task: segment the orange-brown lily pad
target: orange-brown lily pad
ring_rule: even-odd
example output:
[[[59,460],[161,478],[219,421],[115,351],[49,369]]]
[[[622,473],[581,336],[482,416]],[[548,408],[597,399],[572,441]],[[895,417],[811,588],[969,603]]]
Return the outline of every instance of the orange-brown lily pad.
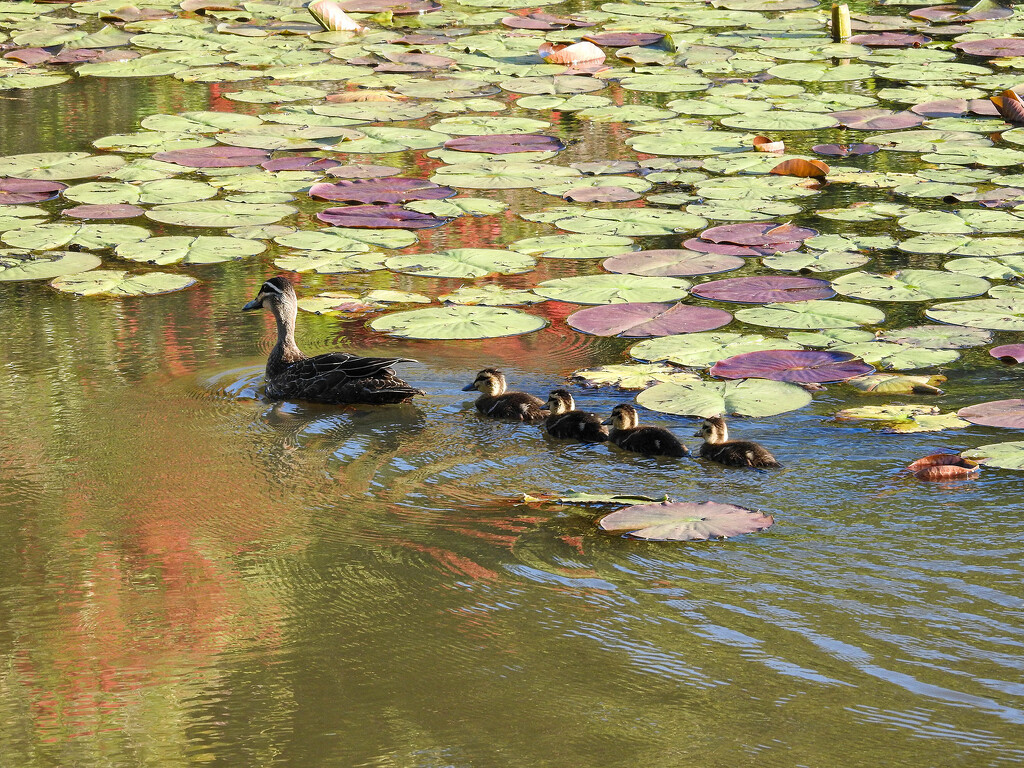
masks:
[[[917,460],[910,464],[907,468],[917,479],[928,481],[945,481],[966,479],[977,476],[980,471],[979,464],[956,454],[933,454]]]

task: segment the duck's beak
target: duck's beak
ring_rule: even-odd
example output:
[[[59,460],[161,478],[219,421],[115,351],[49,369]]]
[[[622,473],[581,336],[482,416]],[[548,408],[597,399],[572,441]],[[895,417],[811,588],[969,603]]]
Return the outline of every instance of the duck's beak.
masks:
[[[258,309],[262,308],[261,298],[258,295],[258,297],[249,302],[242,307],[242,311],[249,311]]]
[[[693,433],[693,437],[702,437],[702,433],[699,429],[697,432]]]
[[[612,424],[612,420],[610,418],[601,422],[602,425],[610,425]]]
[[[475,383],[468,384],[470,385],[465,386],[460,390],[466,392],[474,391],[476,388]]]

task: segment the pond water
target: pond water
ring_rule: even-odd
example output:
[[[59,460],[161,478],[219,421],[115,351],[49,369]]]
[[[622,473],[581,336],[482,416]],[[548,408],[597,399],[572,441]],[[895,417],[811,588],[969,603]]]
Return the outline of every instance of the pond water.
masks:
[[[335,349],[414,358],[399,373],[428,394],[404,405],[331,407],[262,398],[262,367],[273,340],[270,315],[239,312],[287,249],[272,246],[259,256],[223,264],[158,268],[198,278],[187,291],[135,298],[71,297],[39,281],[0,283],[0,600],[0,766],[396,766],[694,766],[925,767],[1019,765],[1024,759],[1024,525],[1019,472],[985,468],[975,480],[948,484],[922,483],[899,471],[917,457],[1014,439],[1015,431],[984,427],[893,435],[861,421],[836,422],[838,409],[890,402],[934,403],[943,411],[1020,394],[1023,371],[992,360],[990,346],[1019,341],[1020,333],[1004,332],[942,367],[944,395],[868,398],[832,383],[805,408],[762,419],[733,419],[734,434],[770,446],[785,468],[766,473],[630,455],[606,446],[553,441],[537,427],[482,420],[461,388],[483,367],[500,366],[514,388],[543,395],[581,368],[627,362],[634,340],[583,335],[564,322],[580,305],[549,301],[528,309],[552,322],[534,334],[479,340],[409,340],[375,332],[364,315],[299,313],[297,343],[310,354]],[[84,78],[33,90],[0,91],[0,155],[85,150],[100,137],[136,131],[145,116],[209,110],[264,114],[270,108],[223,98],[252,83],[185,84],[170,78]],[[600,533],[593,520],[609,509],[522,501],[569,490],[735,503],[775,515],[770,531],[718,542],[650,543]],[[543,280],[602,272],[599,259],[541,259],[533,272],[475,281],[378,271],[349,274],[290,273],[301,298],[326,290],[399,289],[438,297],[468,283],[528,288]],[[506,212],[423,230],[409,254],[455,247],[497,247],[559,230],[519,217],[564,202],[530,189],[460,191],[510,204]],[[635,158],[626,125],[519,107],[510,114],[552,121],[550,132],[573,142],[554,164]],[[831,231],[913,236],[890,221],[865,227],[815,218],[812,211],[892,198],[870,188],[836,184],[780,220]],[[835,164],[909,173],[936,165],[885,151]],[[871,271],[942,267],[944,256],[874,251]],[[394,165],[421,179],[439,164],[419,150],[346,159]],[[604,414],[636,393],[573,387],[579,407]],[[883,302],[887,329],[925,323],[924,304]],[[643,422],[670,427],[693,447],[696,419],[642,410]],[[797,152],[850,135],[830,129],[782,132]],[[684,94],[631,93],[615,86],[610,95],[624,104],[658,105]],[[318,204],[301,192],[297,226],[315,230]],[[634,238],[643,248],[677,248],[689,234]],[[885,82],[831,84],[836,93],[875,93]],[[135,218],[157,235],[197,232]],[[771,273],[754,259],[725,277]],[[102,250],[103,269],[139,268]],[[728,331],[786,334],[733,321]],[[913,199],[922,210],[949,210],[940,199]],[[655,192],[691,191],[686,185],[660,185]],[[42,203],[51,214],[72,202]]]

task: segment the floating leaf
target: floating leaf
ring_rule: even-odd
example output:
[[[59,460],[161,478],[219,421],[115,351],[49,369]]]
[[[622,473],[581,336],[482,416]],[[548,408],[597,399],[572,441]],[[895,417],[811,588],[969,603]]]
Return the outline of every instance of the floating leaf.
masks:
[[[976,328],[951,325],[924,325],[884,331],[877,337],[881,340],[901,345],[931,349],[959,349],[983,345],[991,342],[992,334],[988,331]]]
[[[385,229],[390,228],[413,229],[434,228],[450,222],[451,218],[434,216],[405,209],[395,205],[355,205],[344,207],[329,208],[318,213],[317,218],[331,225],[340,227]]]
[[[314,184],[309,190],[310,197],[323,200],[365,203],[397,203],[415,200],[434,200],[456,196],[456,191],[450,187],[441,186],[426,180],[398,177],[392,177],[385,179],[369,179],[343,180],[338,182]]]
[[[258,226],[275,223],[297,211],[292,206],[279,204],[257,204],[235,203],[225,201],[208,200],[193,202],[158,205],[145,214],[149,218],[162,223],[188,227],[219,227]]]
[[[266,247],[262,242],[233,237],[200,236],[196,237],[182,236],[156,237],[142,242],[122,244],[116,248],[115,253],[119,258],[162,265],[178,263],[185,264],[211,264],[240,259],[258,254],[264,251]]]
[[[337,251],[367,251],[371,245],[391,249],[401,248],[417,243],[417,238],[414,233],[402,230],[386,229],[375,230],[365,229],[328,228],[317,230],[304,230],[273,237],[276,243],[294,248],[314,250]]]
[[[924,312],[929,319],[944,323],[993,330],[1024,331],[1024,301],[1017,299],[1002,299],[991,298],[963,301],[949,302],[934,304]]]
[[[18,249],[0,249],[0,282],[51,279],[59,276],[87,271],[101,265],[101,259],[93,254],[80,252],[58,251],[51,251],[41,254]]]
[[[384,268],[385,255],[377,252],[312,250],[299,252],[276,258],[274,263],[277,268],[295,272],[314,272],[322,274],[341,274],[371,271]]]
[[[39,203],[56,197],[59,192],[67,188],[65,184],[53,181],[13,178],[0,178],[0,205],[14,205]]]
[[[791,252],[771,255],[762,258],[762,263],[773,270],[815,273],[839,271],[861,266],[870,260],[867,256],[858,252],[840,251],[822,251],[809,253],[799,252]]]
[[[639,391],[665,381],[698,381],[699,377],[674,366],[658,363],[660,364],[626,364],[602,366],[575,371],[572,375],[572,380],[586,387],[614,386],[619,389],[629,391]]]
[[[569,259],[585,259],[601,258],[621,254],[633,244],[631,238],[613,235],[577,234],[564,234],[523,239],[510,244],[508,248],[542,258]]]
[[[1010,441],[983,445],[976,448],[964,451],[960,454],[962,458],[972,461],[978,461],[988,467],[1018,470],[1024,469],[1024,441]]]
[[[160,294],[181,290],[194,284],[196,280],[190,276],[156,272],[136,274],[115,270],[94,270],[87,272],[59,277],[49,284],[61,292],[85,296],[100,294],[125,297]]]
[[[504,161],[485,162],[461,164],[439,168],[430,179],[436,183],[459,188],[482,189],[520,189],[542,186],[562,177],[566,178],[577,177],[581,175],[576,169],[539,163]]]
[[[942,390],[937,386],[946,380],[944,376],[912,376],[896,374],[883,374],[879,373],[851,379],[847,383],[863,394],[880,395],[907,394],[942,394]]]
[[[474,135],[450,139],[443,144],[446,149],[466,152],[496,154],[500,155],[523,152],[558,152],[565,148],[563,142],[552,136],[533,134],[491,134],[487,135]]]
[[[810,393],[798,385],[765,379],[718,382],[714,381],[676,382],[660,383],[640,393],[637,398],[638,404],[655,411],[679,415],[704,418],[722,415],[735,415],[755,417],[771,416],[804,407],[812,401]]]
[[[611,274],[560,278],[544,281],[534,289],[537,293],[550,299],[581,304],[598,304],[677,301],[685,297],[690,286],[689,282],[680,278],[650,277]]]
[[[458,248],[436,253],[412,254],[395,256],[387,259],[384,265],[389,269],[401,273],[433,277],[466,278],[472,279],[492,274],[519,274],[531,271],[536,265],[534,258],[516,251],[496,249]]]
[[[16,248],[44,251],[60,250],[69,246],[89,250],[104,250],[124,243],[144,240],[150,236],[149,231],[141,227],[119,224],[88,224],[69,223],[65,224],[45,224],[10,230],[3,234],[1,241]]]
[[[532,304],[545,301],[545,299],[530,290],[511,289],[496,285],[485,285],[474,287],[464,286],[451,293],[438,296],[439,301],[452,304],[468,305],[505,306]]]
[[[518,310],[501,307],[463,306],[456,305],[436,308],[413,310],[385,315],[372,321],[370,325],[373,330],[388,332],[398,336],[421,339],[472,339],[501,337],[530,333],[544,327],[546,323],[544,319]]]
[[[704,253],[680,249],[659,249],[630,252],[616,255],[602,262],[603,268],[611,272],[626,274],[672,277],[698,275],[722,272],[740,268],[746,263],[742,258],[734,256]]]
[[[638,343],[629,350],[631,356],[637,359],[650,362],[665,361],[688,367],[702,368],[711,366],[719,361],[736,355],[759,350],[783,350],[792,349],[795,344],[780,339],[768,338],[755,334],[719,333],[689,333],[684,335],[667,336]]]
[[[966,479],[976,476],[980,470],[977,463],[961,457],[955,454],[933,454],[917,460],[906,467],[918,480],[933,481],[945,481]]]
[[[876,325],[884,322],[884,313],[876,308],[864,305],[827,300],[812,300],[810,301],[779,303],[739,310],[735,315],[737,319],[750,324],[778,328],[820,329],[825,328],[848,328],[860,325]]]
[[[831,171],[830,166],[820,161],[797,158],[782,162],[770,169],[769,173],[777,175],[809,178],[824,179]]]
[[[812,350],[761,350],[737,355],[718,362],[709,370],[712,376],[732,379],[759,378],[798,383],[821,383],[847,380],[872,372],[873,368],[859,360],[855,355],[844,352]]]
[[[0,157],[0,177],[13,177],[48,181],[86,178],[105,175],[118,169],[125,165],[125,159],[115,155],[93,155],[83,152],[44,152]]]
[[[1004,363],[1011,365],[1015,365],[1024,362],[1024,344],[1011,344],[997,346],[990,350],[990,355]]]
[[[723,310],[679,304],[672,305],[660,303],[626,303],[595,306],[575,312],[567,318],[567,323],[572,327],[583,332],[601,336],[618,336],[632,338],[681,334],[711,330],[726,325],[733,317]]]
[[[830,298],[836,294],[826,281],[808,278],[776,276],[757,276],[751,277],[730,278],[698,284],[691,289],[691,293],[702,298],[718,301],[754,303],[788,302]]]
[[[137,217],[145,213],[145,209],[129,204],[106,204],[104,205],[81,205],[64,209],[61,214],[75,219],[106,220],[120,219]]]
[[[958,416],[972,423],[985,426],[1000,427],[1016,429],[1024,429],[1024,399],[1006,399],[1008,400],[991,401],[963,408],[958,411]]]
[[[763,531],[775,522],[772,516],[734,505],[708,501],[700,503],[680,502],[636,505],[619,510],[602,518],[599,524],[601,530],[625,534],[631,538],[653,541],[702,541]]]
[[[217,168],[255,166],[267,161],[270,157],[266,151],[247,147],[223,146],[218,145],[204,148],[183,149],[166,152],[160,152],[153,155],[153,159],[165,162],[192,168]]]
[[[652,236],[694,231],[703,227],[708,223],[705,219],[685,212],[648,208],[610,209],[590,209],[568,206],[530,214],[523,214],[524,219],[549,223],[563,230],[580,233],[631,236]]]
[[[848,273],[831,282],[837,292],[846,296],[877,301],[925,301],[938,298],[948,298],[974,296],[985,293],[991,285],[986,280],[968,275],[960,275],[934,270],[909,269],[897,271],[889,276],[863,272]]]

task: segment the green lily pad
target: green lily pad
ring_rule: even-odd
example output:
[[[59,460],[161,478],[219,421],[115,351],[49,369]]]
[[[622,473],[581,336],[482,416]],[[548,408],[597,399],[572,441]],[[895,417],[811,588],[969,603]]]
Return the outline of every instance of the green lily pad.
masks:
[[[737,319],[750,324],[778,328],[820,329],[825,328],[846,328],[861,325],[878,325],[884,321],[884,313],[880,310],[866,305],[828,300],[811,300],[809,301],[778,303],[739,310],[734,314]]]
[[[551,224],[566,231],[588,234],[615,235],[630,237],[637,236],[651,236],[695,232],[707,227],[707,220],[687,212],[649,208],[603,209],[591,209],[574,206],[551,208],[541,212],[521,215],[524,219]]]
[[[148,218],[162,223],[188,227],[220,227],[257,226],[275,223],[297,211],[293,206],[278,204],[249,204],[210,200],[187,203],[180,203],[157,206],[145,214]]]
[[[149,231],[141,227],[121,224],[59,224],[55,223],[10,230],[4,233],[1,240],[12,247],[43,251],[52,251],[70,247],[75,247],[87,250],[104,250],[125,243],[146,240],[150,235]]]
[[[547,165],[543,163],[495,161],[494,162],[464,163],[439,168],[430,179],[437,184],[459,188],[482,189],[522,189],[542,186],[560,178],[577,178],[581,176],[579,171],[569,167]]]
[[[880,341],[862,343],[833,345],[830,349],[855,355],[867,363],[874,365],[882,370],[910,370],[945,365],[959,358],[958,351],[947,349],[930,349],[922,347],[916,347]]]
[[[720,381],[670,382],[658,384],[640,393],[636,398],[639,404],[653,411],[702,418],[724,415],[759,417],[771,416],[805,407],[812,399],[810,393],[795,384],[765,379],[747,379],[734,381]]]
[[[882,422],[886,424],[885,432],[902,433],[909,433],[943,431],[947,429],[960,429],[970,426],[969,422],[959,418],[955,413],[941,413],[937,407],[925,405],[887,405],[885,406],[866,406],[842,410],[836,413],[837,420],[865,420]]]
[[[445,294],[438,297],[439,301],[452,304],[471,305],[498,306],[529,305],[545,301],[544,298],[529,290],[507,288],[496,285],[484,285],[474,287],[464,286],[451,293]]]
[[[178,115],[166,114],[156,114],[150,115],[142,120],[141,127],[147,130],[180,133],[214,133],[224,130],[237,130],[255,127],[263,122],[260,117],[231,112],[198,111],[196,112],[186,112]]]
[[[125,160],[117,155],[93,155],[83,152],[44,152],[0,157],[0,176],[45,180],[67,180],[102,176],[119,169],[125,164]]]
[[[460,116],[443,119],[431,126],[431,130],[454,135],[470,136],[498,134],[528,134],[542,131],[550,127],[550,122],[528,118],[477,116]]]
[[[101,259],[93,254],[81,252],[53,251],[41,254],[18,249],[0,249],[0,282],[51,279],[55,277],[82,272],[93,269],[101,265]]]
[[[1020,470],[1024,469],[1024,441],[1010,441],[1000,443],[988,444],[964,451],[960,455],[964,458],[969,459],[982,463],[987,467]]]
[[[885,331],[878,335],[879,340],[891,342],[905,346],[921,347],[931,349],[959,349],[985,345],[992,341],[992,335],[988,330],[952,325],[924,325]]]
[[[615,235],[565,234],[522,239],[509,245],[510,249],[541,258],[568,259],[592,259],[605,258],[622,254],[634,248],[632,238]]]
[[[760,335],[722,332],[703,332],[660,337],[643,341],[633,346],[628,352],[636,359],[651,362],[667,361],[682,366],[698,368],[707,368],[724,359],[749,352],[769,350],[792,350],[796,345],[790,341],[764,337]]]
[[[1019,280],[1024,278],[1024,254],[1015,254],[992,258],[968,258],[954,259],[945,263],[944,268],[952,272],[983,278],[1005,280]]]
[[[870,260],[868,256],[859,252],[847,251],[819,251],[807,253],[793,251],[762,257],[761,262],[767,267],[774,270],[807,273],[821,273],[839,271],[855,268],[864,264]]]
[[[313,272],[323,274],[342,274],[372,271],[382,269],[387,255],[377,252],[353,251],[311,250],[298,252],[278,257],[273,263],[277,268],[295,272]]]
[[[865,64],[849,64],[832,67],[818,63],[805,62],[777,65],[767,69],[767,73],[781,79],[802,82],[814,82],[821,83],[859,81],[867,79],[871,76],[873,68]]]
[[[528,314],[519,310],[503,307],[451,305],[442,307],[421,309],[394,313],[377,318],[369,324],[372,329],[407,338],[426,339],[469,339],[492,338],[524,334],[539,330],[547,324],[543,318]]]
[[[405,203],[404,207],[417,212],[429,214],[440,217],[457,217],[467,215],[478,217],[500,213],[508,208],[508,203],[481,198],[467,197],[458,197],[447,200],[431,200],[413,201]]]
[[[437,253],[407,254],[389,257],[384,264],[390,270],[407,274],[434,277],[465,278],[473,279],[491,274],[519,274],[531,271],[536,265],[534,258],[516,251],[496,249],[458,248]]]
[[[925,314],[929,319],[942,323],[994,330],[1024,331],[1024,299],[1008,299],[988,298],[935,304],[926,310]]]
[[[953,212],[930,211],[909,215],[898,220],[899,225],[906,229],[917,232],[932,234],[970,234],[974,233],[991,234],[1024,231],[1024,217],[1008,211],[987,209],[975,210],[966,209]]]
[[[753,136],[748,134],[728,133],[720,131],[668,131],[644,135],[631,138],[626,141],[627,146],[631,147],[634,151],[657,155],[667,155],[678,157],[718,156],[724,153],[743,153],[750,149]]]
[[[674,366],[662,363],[653,364],[624,364],[603,366],[575,371],[571,377],[573,381],[587,387],[595,387],[612,386],[624,391],[641,391],[662,382],[700,381],[698,376]]]
[[[836,119],[830,116],[809,112],[802,112],[786,110],[769,110],[729,116],[720,119],[721,124],[730,127],[758,131],[794,131],[817,130],[835,127],[839,124]]]
[[[343,312],[349,313],[362,312],[379,308],[381,305],[365,301],[355,294],[343,292],[323,292],[316,296],[299,299],[297,303],[299,308],[304,311],[319,315]]]
[[[738,506],[708,501],[700,503],[685,502],[644,504],[627,507],[605,516],[599,523],[600,530],[622,533],[631,538],[653,541],[703,541],[763,531],[774,523],[773,517]],[[767,3],[788,4],[792,7],[802,7],[802,3],[814,0],[760,0],[759,5]],[[745,5],[753,0],[728,0],[725,4],[732,6]]]
[[[276,243],[293,248],[309,250],[340,251],[366,251],[372,246],[390,249],[403,248],[417,243],[417,237],[413,232],[399,229],[366,229],[333,227],[328,229],[312,230],[304,230],[274,237]]]
[[[549,299],[574,303],[592,305],[616,303],[654,302],[674,302],[686,297],[691,283],[680,278],[654,277],[614,274],[560,278],[544,281],[534,289],[536,293]]]
[[[123,297],[128,297],[168,293],[184,289],[197,282],[194,278],[184,275],[156,272],[137,274],[116,270],[94,270],[92,271],[59,277],[51,282],[51,286],[62,292],[84,296],[101,294]]]
[[[976,238],[962,235],[932,234],[917,236],[898,243],[899,250],[909,253],[932,254],[940,254],[967,257],[1000,257],[1012,254],[1024,254],[1024,238],[1006,237],[994,237]]]
[[[203,236],[194,237],[184,236],[172,236],[170,237],[155,237],[141,242],[127,243],[118,246],[115,250],[117,256],[124,259],[161,265],[174,264],[210,264],[241,259],[259,254],[267,248],[261,241],[229,237]]]
[[[926,301],[939,298],[956,298],[981,295],[989,289],[990,285],[987,280],[969,275],[958,275],[935,270],[907,269],[886,275],[863,272],[848,273],[832,281],[833,288],[842,295],[874,301]]]
[[[378,154],[439,147],[446,139],[446,135],[433,131],[419,129],[382,126],[362,126],[357,130],[364,137],[351,140],[345,140],[334,145],[333,150],[346,153]]]

